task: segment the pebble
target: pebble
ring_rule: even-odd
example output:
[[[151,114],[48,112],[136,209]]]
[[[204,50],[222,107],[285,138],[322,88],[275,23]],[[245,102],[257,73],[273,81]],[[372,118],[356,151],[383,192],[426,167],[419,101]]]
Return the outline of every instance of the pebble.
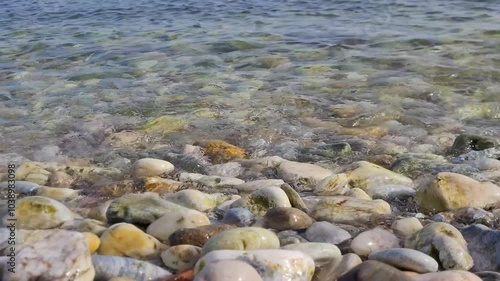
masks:
[[[95,252],[96,252],[100,245],[100,240],[98,236],[93,233],[89,232],[83,232],[87,241],[88,245],[89,252],[92,254]]]
[[[235,228],[236,227],[232,225],[222,224],[215,224],[213,225],[209,225],[201,226],[194,228],[186,228],[180,229],[176,231],[169,236],[169,245],[173,246],[176,245],[187,244],[196,246],[203,247],[208,240],[212,237],[223,231]]]
[[[298,281],[311,280],[313,276],[315,268],[313,259],[302,252],[289,250],[274,249],[272,250],[253,250],[249,251],[233,250],[224,250],[214,251],[201,258],[195,266],[194,270],[195,276],[206,265],[216,261],[227,260],[237,260],[245,262],[251,265],[257,271],[264,281],[286,280],[287,281]]]
[[[264,224],[266,228],[270,228],[278,230],[290,230],[305,229],[309,227],[313,222],[313,221],[307,214],[300,210],[295,208],[289,207],[279,207],[277,208],[273,208],[268,210],[265,215],[264,218],[265,221]]]
[[[423,228],[422,224],[421,223],[418,219],[414,217],[409,217],[411,218],[406,218],[394,221],[391,226],[391,228],[396,236],[400,239],[404,240]]]
[[[380,186],[385,185],[392,185],[413,186],[413,181],[407,177],[389,170],[382,167],[366,161],[358,161],[349,166],[344,169],[344,172],[347,176],[349,180],[349,185],[353,188],[357,187],[365,191],[370,195],[370,189]]]
[[[285,183],[279,186],[284,191],[288,198],[292,207],[299,209],[305,212],[308,212],[308,209],[305,203],[299,193],[288,184],[286,183]]]
[[[132,177],[150,177],[167,175],[175,169],[174,165],[167,161],[159,159],[149,158],[138,159],[130,168],[130,173]]]
[[[320,222],[315,222],[306,230],[305,234],[307,239],[312,242],[321,242],[335,244],[339,244],[352,238],[351,234],[342,228],[325,221]]]
[[[267,211],[272,208],[279,207],[291,207],[291,204],[286,193],[279,187],[264,187],[253,192],[249,195],[237,200],[232,205],[231,203],[231,208],[237,208],[239,207],[246,208],[256,215],[260,216],[264,216]]]
[[[343,196],[336,196],[332,197],[328,197],[319,201],[312,209],[309,215],[314,219],[318,221],[328,221],[332,223],[359,224],[369,223],[371,215],[376,214],[386,215],[391,214],[391,209],[388,203],[380,199],[374,200],[366,200]]]
[[[263,281],[262,279],[255,269],[247,263],[242,261],[236,260],[220,260],[222,261],[217,261],[206,264],[201,270],[195,277],[193,281],[259,281]]]
[[[281,186],[284,182],[283,180],[279,179],[266,179],[264,180],[258,180],[246,182],[236,186],[234,187],[240,192],[252,192],[259,189],[264,187],[268,187],[272,186],[273,187],[277,187]]]
[[[405,248],[409,248],[417,250],[429,255],[437,260],[445,269],[464,270],[469,270],[473,265],[473,260],[468,251],[466,241],[458,230],[450,224],[439,222],[435,222],[428,224],[405,241]]]
[[[416,199],[419,205],[421,212],[440,212],[465,207],[483,207],[500,201],[500,187],[490,182],[479,182],[473,179],[463,175],[454,173],[444,172],[439,174],[428,184],[426,184],[419,188],[416,194]]]
[[[327,243],[305,242],[304,243],[287,245],[282,247],[282,249],[289,250],[299,251],[304,253],[309,256],[314,260],[316,266],[320,266],[329,262],[333,260],[341,260],[342,255],[338,247],[332,244]]]
[[[59,226],[78,217],[63,204],[53,199],[40,196],[30,196],[18,200],[15,211],[17,222],[17,227],[24,229],[46,229],[59,227]]]
[[[182,210],[186,210],[186,208],[172,202],[162,199],[155,193],[145,193],[141,194],[127,194],[113,200],[107,209],[106,214],[107,221],[112,224],[122,222],[134,223],[146,225],[149,224],[168,213]]]
[[[352,188],[346,192],[345,196],[348,196],[360,199],[368,200],[372,200],[372,197],[369,195],[363,190],[359,188]]]
[[[93,281],[95,274],[94,267],[91,258],[88,245],[84,235],[77,232],[63,231],[59,231],[46,237],[46,238],[17,249],[16,253],[15,274],[5,269],[2,280],[17,281],[35,280],[48,281],[65,281],[69,280],[82,281]]]
[[[92,255],[92,260],[95,270],[95,280],[107,280],[119,276],[123,278],[128,278],[132,280],[162,280],[167,277],[172,276],[170,272],[149,262],[129,258],[112,256]]]
[[[146,232],[156,238],[162,241],[167,241],[170,235],[179,229],[186,228],[192,228],[205,225],[210,225],[210,220],[204,213],[191,209],[186,210],[173,212],[165,215],[158,219],[153,222],[147,227]]]
[[[415,281],[483,281],[479,277],[470,272],[458,270],[450,270],[446,271],[417,275],[410,277]]]
[[[227,210],[224,214],[224,216],[221,222],[225,224],[235,225],[236,226],[241,227],[250,226],[253,222],[255,218],[254,214],[248,210],[244,208],[234,208]]]
[[[98,250],[98,254],[109,256],[129,257],[142,260],[154,259],[160,256],[161,251],[166,249],[166,246],[162,244],[155,238],[145,233],[134,225],[125,223],[120,223],[110,227],[100,238],[101,240],[101,244]]]
[[[237,228],[226,230],[210,238],[203,247],[202,254],[203,255],[216,250],[245,250],[268,249],[277,249],[281,246],[278,237],[272,232],[266,229],[257,227],[244,227],[242,228]]]
[[[16,192],[16,193],[28,195],[33,195],[40,186],[39,184],[27,181],[17,181],[16,179],[14,191]],[[9,185],[8,181],[5,181],[0,183],[0,189],[3,190],[7,190]]]
[[[167,267],[175,270],[180,272],[186,270],[193,268],[196,263],[200,257],[201,248],[196,246],[190,245],[177,245],[169,248],[161,253],[161,258],[163,262]]]
[[[49,179],[51,173],[45,169],[41,167],[34,162],[25,162],[19,166],[16,170],[16,181],[26,181],[38,184],[42,186],[46,185],[48,183]]]
[[[238,147],[221,140],[201,140],[194,143],[195,146],[199,146],[204,148],[204,155],[209,157],[212,163],[217,164],[225,163],[237,159],[241,159],[245,158],[246,152],[242,149]]]
[[[379,227],[363,232],[354,238],[351,243],[351,248],[353,252],[360,256],[368,256],[369,254],[388,249],[395,248],[399,248],[399,239],[395,235],[388,231]]]
[[[361,258],[357,255],[352,253],[348,253],[343,255],[341,259],[335,259],[324,265],[323,265],[318,269],[314,281],[326,281],[337,280],[337,278],[343,275],[355,267],[362,263]]]
[[[205,176],[200,178],[197,182],[202,185],[213,188],[224,188],[237,186],[246,182],[240,179],[231,177],[211,176]]]
[[[243,169],[240,163],[236,162],[230,162],[226,163],[214,165],[213,165],[207,168],[208,175],[213,176],[230,177],[234,178],[238,177],[242,173]]]
[[[41,187],[36,190],[36,194],[39,196],[50,198],[59,201],[65,201],[69,200],[74,199],[79,196],[79,190],[76,190],[68,188],[63,188],[45,187]]]
[[[199,211],[204,212],[209,210],[215,207],[219,204],[217,197],[212,194],[208,194],[194,189],[188,189],[184,190],[169,194],[165,194],[162,198],[182,206]]]
[[[374,261],[369,260],[364,262],[353,268],[345,274],[338,279],[338,281],[413,281],[413,279],[406,275],[401,271],[393,267],[380,262]]]
[[[315,195],[327,196],[342,195],[346,194],[349,190],[349,180],[346,174],[336,174],[327,177],[320,181],[315,187],[313,191]]]
[[[499,272],[487,271],[484,271],[480,272],[475,272],[475,276],[476,275],[481,278],[482,281],[500,281],[500,270]]]
[[[325,178],[332,175],[333,172],[320,166],[312,164],[307,163],[303,163],[291,161],[284,161],[278,166],[277,171],[279,177],[288,183],[300,183],[306,185],[314,186]]]
[[[438,264],[436,260],[429,256],[421,252],[414,250],[410,249],[398,248],[392,249],[384,250],[372,253],[368,256],[369,260],[374,260],[379,261],[404,270],[415,271],[413,272],[424,273],[434,272],[438,271]]]

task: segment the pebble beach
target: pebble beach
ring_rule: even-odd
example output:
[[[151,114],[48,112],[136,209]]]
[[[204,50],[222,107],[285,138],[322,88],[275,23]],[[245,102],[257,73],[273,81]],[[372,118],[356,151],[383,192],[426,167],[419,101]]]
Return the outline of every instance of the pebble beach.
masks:
[[[430,4],[406,0],[368,1],[287,1],[247,3],[243,1],[123,1],[113,4],[94,1],[19,1],[1,7],[0,62],[0,281],[459,281],[500,281],[500,25],[500,5],[494,1],[445,0]]]

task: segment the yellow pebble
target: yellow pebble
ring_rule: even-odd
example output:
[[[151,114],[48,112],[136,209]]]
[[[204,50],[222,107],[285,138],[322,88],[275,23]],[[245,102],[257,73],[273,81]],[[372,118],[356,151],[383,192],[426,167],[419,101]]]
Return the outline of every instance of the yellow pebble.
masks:
[[[99,248],[100,244],[100,240],[98,236],[90,232],[86,232],[82,233],[84,234],[88,242],[89,248],[89,250],[91,254],[93,253]]]

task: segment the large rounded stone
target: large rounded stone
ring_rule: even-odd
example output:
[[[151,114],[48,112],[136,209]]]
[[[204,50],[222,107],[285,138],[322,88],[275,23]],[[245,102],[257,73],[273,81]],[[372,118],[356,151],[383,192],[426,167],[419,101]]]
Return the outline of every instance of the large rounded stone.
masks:
[[[346,168],[344,172],[347,176],[349,180],[350,187],[363,189],[365,191],[370,195],[371,191],[370,190],[377,187],[385,185],[400,185],[409,187],[413,186],[413,181],[409,178],[397,173],[366,161],[360,161],[354,163]]]
[[[31,196],[19,200],[15,208],[15,217],[17,220],[16,226],[22,229],[47,229],[59,227],[59,226],[68,221],[74,220],[77,216],[72,212],[63,204],[55,200],[46,197],[38,196]],[[11,218],[8,214],[7,218]]]
[[[326,196],[345,195],[349,190],[349,180],[346,174],[336,174],[325,178],[318,183],[315,187],[313,192],[317,195]]]
[[[351,248],[357,255],[362,256],[367,256],[372,253],[383,250],[399,247],[399,239],[395,235],[388,231],[381,228],[375,228],[370,230],[363,232],[353,239],[351,243]]]
[[[427,225],[410,237],[405,242],[405,247],[420,251],[429,255],[441,263],[441,264],[445,269],[464,270],[469,270],[473,265],[473,260],[468,251],[466,241],[458,230],[451,225],[446,223],[435,222]]]
[[[422,224],[421,223],[417,218],[411,217],[410,218],[406,218],[394,221],[391,226],[391,228],[394,232],[395,235],[399,238],[404,240],[423,228]]]
[[[294,244],[286,245],[281,249],[299,251],[304,253],[312,258],[317,266],[320,266],[333,260],[341,260],[342,255],[338,247],[332,244],[326,243],[305,242],[305,243]]]
[[[371,260],[374,260],[382,262],[401,269],[412,271],[420,273],[436,272],[439,266],[436,260],[429,256],[421,252],[411,249],[398,248],[392,249],[384,250],[372,253],[367,257]]]
[[[173,269],[177,271],[182,271],[193,268],[196,263],[200,257],[201,248],[196,246],[190,245],[177,245],[169,248],[161,253],[161,258],[164,264],[169,268]]]
[[[262,279],[255,269],[247,263],[242,261],[234,260],[222,260],[206,264],[203,268],[195,277],[193,281],[236,281],[234,280],[243,281],[263,281]]]
[[[186,228],[192,228],[196,227],[210,224],[210,220],[205,214],[195,210],[189,209],[178,211],[167,214],[156,220],[148,226],[146,232],[156,238],[162,241],[167,241],[172,233],[179,229]]]
[[[389,204],[382,200],[366,200],[343,196],[335,196],[333,197],[328,197],[319,201],[313,208],[310,213],[310,216],[314,219],[320,221],[324,220],[333,223],[358,224],[364,224],[370,221],[370,217],[375,214],[385,215],[387,214],[391,214],[391,209]]]
[[[254,192],[248,196],[240,199],[231,204],[231,208],[236,208],[241,207],[245,208],[249,210],[256,215],[264,216],[267,211],[272,208],[279,207],[291,207],[291,204],[286,193],[279,187],[264,187]]]
[[[193,246],[203,247],[210,238],[223,231],[235,228],[236,227],[232,225],[220,224],[216,224],[210,225],[201,226],[194,228],[186,228],[180,229],[176,231],[169,236],[169,243],[171,246],[184,244],[195,245]]]
[[[474,272],[479,271],[496,271],[500,272],[500,230],[495,230],[479,224],[480,225],[475,225],[469,226],[460,230],[461,233],[467,242],[467,247],[474,261],[474,265],[472,269]]]
[[[174,170],[174,165],[167,161],[159,159],[149,158],[145,158],[138,160],[134,163],[130,169],[130,173],[132,177],[149,177],[166,175]]]
[[[177,192],[173,194],[166,194],[162,197],[167,200],[188,208],[204,212],[209,210],[217,206],[219,202],[218,203],[217,197],[194,189],[188,189],[182,190]]]
[[[255,217],[253,213],[248,210],[244,208],[233,208],[226,211],[222,220],[222,223],[227,224],[234,225],[239,227],[250,226],[253,222]]]
[[[219,250],[245,250],[268,249],[277,249],[281,246],[278,237],[272,232],[264,228],[252,227],[245,227],[243,228],[237,228],[224,231],[214,236],[207,241],[202,250],[202,256],[212,251]]]
[[[309,227],[313,222],[313,221],[307,214],[300,210],[295,208],[277,207],[279,208],[274,208],[267,211],[264,217],[266,228],[270,228],[278,230],[291,230],[304,229]]]
[[[291,183],[301,183],[307,185],[314,185],[325,178],[333,174],[333,172],[317,165],[307,163],[303,163],[291,161],[284,161],[277,167],[278,176],[286,182]]]
[[[158,258],[162,250],[166,250],[166,246],[162,244],[155,238],[145,233],[134,225],[125,223],[119,223],[109,228],[101,237],[101,245],[98,250],[99,255],[122,256],[140,259],[151,259]]]
[[[416,194],[417,201],[422,212],[440,212],[463,207],[485,207],[486,205],[495,203],[500,201],[500,187],[492,183],[488,182],[482,183],[463,175],[445,172],[437,175],[430,183],[419,188]]]
[[[347,240],[351,239],[351,234],[345,230],[326,221],[316,222],[311,225],[306,231],[306,237],[309,241],[314,242],[322,242],[334,244],[339,244]]]
[[[343,255],[341,259],[335,259],[326,264],[321,266],[315,273],[315,279],[313,280],[320,281],[324,281],[337,280],[337,278],[343,275],[355,267],[362,263],[361,258],[355,254],[351,253]]]
[[[458,270],[450,270],[446,271],[417,275],[411,277],[415,281],[483,281],[479,277],[470,272]]]

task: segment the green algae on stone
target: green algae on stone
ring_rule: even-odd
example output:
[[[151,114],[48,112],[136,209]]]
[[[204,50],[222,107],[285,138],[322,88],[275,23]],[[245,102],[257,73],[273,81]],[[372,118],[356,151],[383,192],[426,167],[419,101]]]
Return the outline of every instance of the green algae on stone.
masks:
[[[500,147],[500,139],[495,138],[493,137],[485,136],[470,134],[460,134],[455,140],[450,151],[453,155],[457,156],[468,152],[472,150],[477,151],[495,147]]]
[[[152,120],[148,122],[144,125],[143,130],[147,133],[156,133],[164,135],[174,132],[183,131],[187,126],[186,121],[168,116],[163,116]]]
[[[22,229],[47,229],[59,227],[59,226],[68,221],[75,219],[77,216],[70,211],[65,205],[55,200],[46,197],[38,196],[29,196],[31,197],[26,197],[20,200],[16,206],[15,213],[15,218],[17,219],[18,227]]]

